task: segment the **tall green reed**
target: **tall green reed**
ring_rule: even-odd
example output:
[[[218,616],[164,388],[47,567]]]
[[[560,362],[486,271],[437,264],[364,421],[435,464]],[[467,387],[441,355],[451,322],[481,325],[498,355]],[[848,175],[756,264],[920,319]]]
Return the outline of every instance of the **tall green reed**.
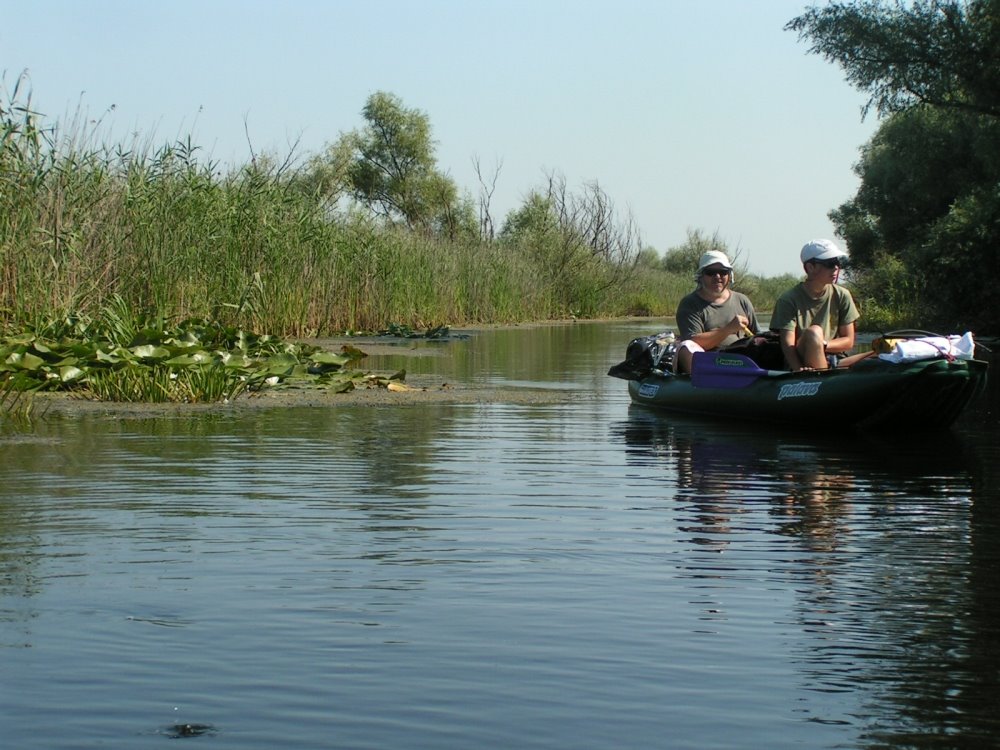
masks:
[[[190,138],[154,148],[149,140],[107,144],[84,117],[71,121],[67,129],[43,124],[19,82],[0,108],[0,326],[37,328],[52,320],[99,312],[114,297],[129,307],[179,319],[201,317],[278,335],[308,336],[348,330],[378,330],[393,322],[415,328],[477,322],[509,322],[576,315],[619,315],[627,312],[620,289],[636,280],[613,275],[610,268],[587,257],[554,273],[542,249],[525,244],[447,239],[384,225],[357,209],[334,212],[304,187],[293,164],[255,156],[248,164],[225,168],[205,157]]]

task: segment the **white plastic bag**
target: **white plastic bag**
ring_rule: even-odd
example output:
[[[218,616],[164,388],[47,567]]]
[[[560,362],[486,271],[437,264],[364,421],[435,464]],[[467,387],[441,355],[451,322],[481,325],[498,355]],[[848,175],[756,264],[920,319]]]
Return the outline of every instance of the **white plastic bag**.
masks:
[[[972,333],[968,332],[961,336],[955,335],[948,336],[924,337],[898,341],[890,352],[879,355],[880,359],[896,363],[941,357],[968,360],[973,358],[975,347]]]

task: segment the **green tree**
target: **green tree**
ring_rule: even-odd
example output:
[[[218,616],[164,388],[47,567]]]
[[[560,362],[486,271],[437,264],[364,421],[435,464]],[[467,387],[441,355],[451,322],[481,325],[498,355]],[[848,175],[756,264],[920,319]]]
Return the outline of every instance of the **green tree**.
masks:
[[[556,231],[556,222],[550,201],[537,191],[531,191],[521,206],[511,211],[504,220],[499,236],[501,240],[509,242],[516,242],[534,238],[544,237]]]
[[[655,247],[651,246],[644,246],[638,253],[636,257],[636,267],[646,269],[657,269],[661,267],[662,259]]]
[[[993,331],[1000,330],[1000,305],[985,280],[1000,271],[998,249],[1000,234],[1000,0],[920,0],[911,3],[864,1],[812,8],[785,26],[812,42],[810,50],[842,66],[850,82],[870,95],[865,111],[874,108],[885,121],[863,150],[855,170],[861,181],[856,196],[830,213],[839,234],[846,240],[857,268],[855,278],[880,304],[909,312],[917,300],[925,322]]]
[[[349,172],[354,156],[354,152],[348,139],[342,138],[336,142],[327,145],[323,152],[311,157],[304,168],[295,174],[292,179],[296,187],[301,191],[314,197],[319,203],[330,211],[335,211],[343,198],[351,192],[351,185]]]
[[[717,232],[709,236],[699,229],[688,229],[685,242],[680,245],[668,249],[664,256],[661,267],[668,272],[693,277],[696,273],[701,256],[708,251],[719,251],[725,253],[732,263],[736,264],[740,252],[731,253],[726,243]],[[738,272],[744,270],[739,267]]]
[[[641,238],[633,216],[619,216],[608,194],[595,183],[587,183],[579,193],[571,193],[561,175],[549,174],[545,191],[531,191],[520,208],[510,211],[498,236],[502,242],[517,246],[536,262],[558,305],[565,309],[586,313],[590,311],[595,301],[609,289],[625,285],[631,278],[641,246]]]
[[[405,107],[399,97],[387,92],[376,92],[369,97],[362,111],[366,124],[360,129],[345,133],[319,157],[310,163],[308,179],[302,181],[324,200],[338,200],[342,194],[348,194],[376,214],[393,223],[401,223],[411,229],[418,229],[453,237],[470,233],[478,235],[478,222],[471,199],[460,197],[454,181],[437,168],[429,116],[419,110]]]

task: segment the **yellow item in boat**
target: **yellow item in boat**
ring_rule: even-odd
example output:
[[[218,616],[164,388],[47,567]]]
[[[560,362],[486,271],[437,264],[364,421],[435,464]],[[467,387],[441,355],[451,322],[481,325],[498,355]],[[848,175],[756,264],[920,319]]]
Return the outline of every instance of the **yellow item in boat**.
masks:
[[[876,354],[891,353],[899,341],[903,341],[906,339],[893,338],[877,337],[872,342],[872,349]]]

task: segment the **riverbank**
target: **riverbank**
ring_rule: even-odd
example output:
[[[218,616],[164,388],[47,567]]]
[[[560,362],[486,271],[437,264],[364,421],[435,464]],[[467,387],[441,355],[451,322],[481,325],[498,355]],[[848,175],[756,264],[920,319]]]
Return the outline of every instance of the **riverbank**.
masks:
[[[363,359],[358,362],[357,370],[373,376],[371,385],[344,392],[337,392],[319,387],[279,385],[240,395],[233,400],[215,403],[148,403],[101,401],[73,392],[39,392],[29,396],[23,394],[11,412],[31,418],[80,415],[119,417],[148,417],[231,412],[276,408],[319,408],[417,406],[433,403],[469,404],[480,403],[539,404],[564,402],[571,394],[567,390],[511,386],[484,386],[452,382],[434,373],[408,377],[386,388],[385,382],[394,373],[370,370]],[[422,358],[431,362],[448,357],[451,342],[445,341],[434,348],[416,345],[422,340],[382,336],[356,337],[343,336],[306,339],[301,342],[335,353],[345,345],[360,349],[369,357],[390,355],[397,358]],[[487,326],[452,331],[451,336],[457,341],[488,329],[501,327],[522,328],[544,325],[574,325],[574,320],[503,326]]]
[[[124,416],[143,417],[166,416],[194,413],[221,413],[260,409],[305,407],[326,408],[403,406],[411,407],[435,403],[484,403],[541,404],[562,402],[570,396],[566,391],[515,387],[487,388],[445,383],[407,383],[405,390],[390,390],[382,387],[358,388],[346,393],[334,393],[317,389],[295,389],[277,388],[249,395],[243,395],[231,401],[211,404],[108,402],[88,399],[64,393],[41,393],[33,395],[29,418],[39,418],[58,415],[102,415],[118,418]]]

